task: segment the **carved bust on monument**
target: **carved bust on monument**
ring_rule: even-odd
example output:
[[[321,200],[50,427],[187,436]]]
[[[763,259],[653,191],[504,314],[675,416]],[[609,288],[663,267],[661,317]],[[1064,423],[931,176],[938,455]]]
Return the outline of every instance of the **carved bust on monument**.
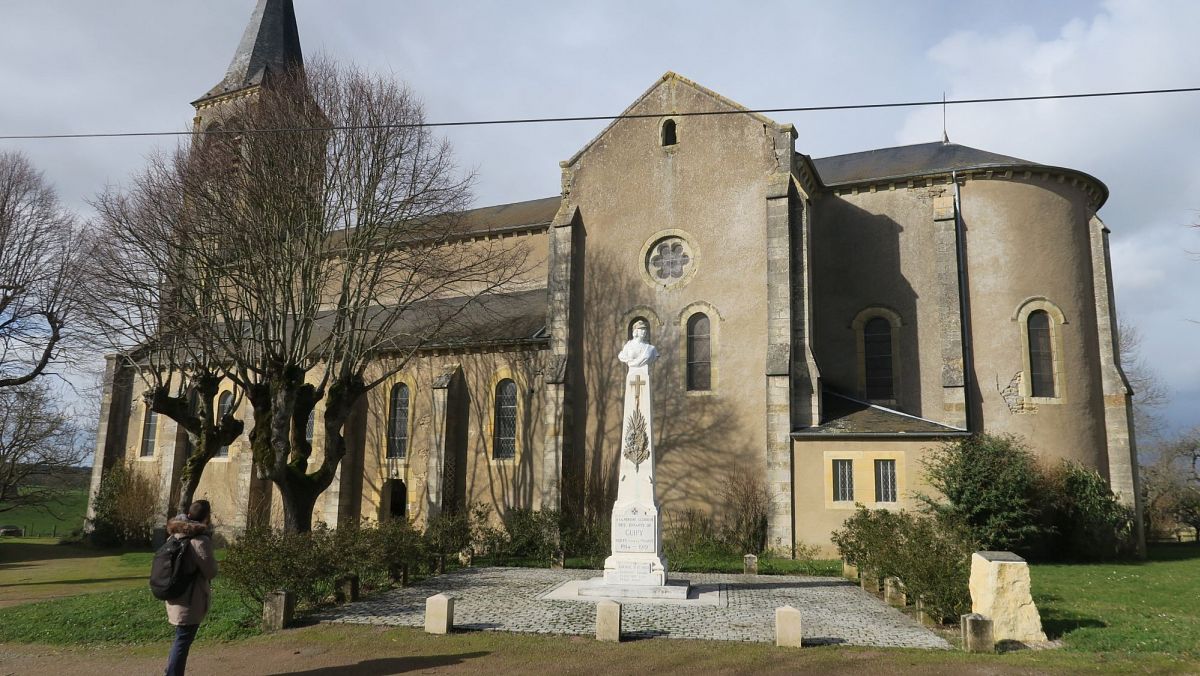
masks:
[[[618,359],[630,368],[650,365],[658,358],[659,354],[656,348],[648,343],[649,327],[646,321],[639,319],[634,323],[632,331],[633,337],[627,341],[618,355]]]

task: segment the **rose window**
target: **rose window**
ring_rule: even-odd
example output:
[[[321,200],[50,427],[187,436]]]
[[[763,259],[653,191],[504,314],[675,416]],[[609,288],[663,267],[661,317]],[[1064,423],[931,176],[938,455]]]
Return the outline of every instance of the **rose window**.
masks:
[[[660,242],[653,247],[653,252],[649,261],[652,275],[658,280],[668,283],[683,277],[685,269],[691,262],[691,258],[687,252],[685,243],[681,239],[671,238]]]

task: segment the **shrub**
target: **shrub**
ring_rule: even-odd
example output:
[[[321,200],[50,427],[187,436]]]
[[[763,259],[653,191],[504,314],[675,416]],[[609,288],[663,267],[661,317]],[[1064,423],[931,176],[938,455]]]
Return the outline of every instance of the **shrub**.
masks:
[[[580,518],[576,519],[569,512],[563,512],[560,516],[559,530],[561,535],[561,546],[565,555],[584,558],[589,567],[599,567],[610,553],[611,545],[611,522],[607,519],[588,520]]]
[[[535,511],[531,509],[513,509],[506,513],[503,520],[508,542],[507,554],[514,557],[532,558],[541,561],[549,561],[560,546],[559,513],[553,510]]]
[[[904,583],[911,599],[921,598],[927,613],[938,619],[956,618],[970,607],[969,582],[970,556],[978,548],[969,529],[948,519],[902,511],[871,510],[861,506],[831,537],[843,558],[859,567],[860,574],[881,577],[897,577]]]
[[[1034,456],[1017,437],[977,434],[960,440],[945,443],[929,452],[923,461],[928,483],[945,497],[944,502],[929,496],[917,496],[939,518],[963,525],[970,531],[972,538],[990,549],[1016,551],[1027,555],[1034,550],[1045,534],[1037,499],[1041,479]]]
[[[766,548],[768,519],[770,507],[770,496],[760,478],[752,473],[734,474],[725,485],[722,494],[723,513],[722,538],[728,546],[738,553],[762,554]]]
[[[130,546],[142,546],[150,544],[154,528],[162,523],[158,510],[160,494],[157,484],[150,478],[136,471],[131,463],[125,466],[117,465],[110,469],[101,482],[94,503],[94,516],[90,521],[93,543],[101,547]]]
[[[422,540],[426,553],[436,560],[438,572],[445,570],[445,563],[448,558],[472,547],[473,539],[472,519],[470,514],[463,509],[452,512],[443,513],[428,520]]]
[[[697,509],[684,509],[678,511],[666,513],[663,537],[663,550],[669,560],[680,562],[690,558],[728,555],[733,553],[719,535],[713,519],[705,513]]]
[[[1075,462],[1065,461],[1044,474],[1042,493],[1045,497],[1046,540],[1041,553],[1052,558],[1071,558],[1087,560],[1108,559],[1127,554],[1132,550],[1133,510],[1122,504],[1111,491],[1105,479],[1093,470],[1088,469]]]
[[[334,547],[329,546],[329,531],[319,527],[310,533],[288,533],[278,530],[260,528],[248,530],[234,543],[227,548],[226,557],[222,565],[222,574],[249,606],[261,605],[268,594],[277,590],[288,590],[295,594],[298,605],[312,607],[323,601],[335,588],[341,562]]]

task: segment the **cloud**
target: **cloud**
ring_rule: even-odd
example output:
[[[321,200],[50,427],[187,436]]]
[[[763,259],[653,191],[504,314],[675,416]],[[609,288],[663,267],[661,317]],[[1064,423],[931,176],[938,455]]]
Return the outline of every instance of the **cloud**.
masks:
[[[1112,194],[1100,214],[1112,231],[1111,250],[1118,311],[1122,319],[1138,326],[1144,337],[1142,349],[1148,364],[1162,376],[1177,398],[1167,413],[1176,428],[1200,423],[1198,409],[1175,404],[1200,398],[1195,383],[1200,376],[1200,362],[1194,345],[1200,344],[1200,326],[1186,320],[1200,318],[1200,263],[1187,252],[1200,250],[1200,230],[1185,227],[1196,222],[1200,199],[1200,138],[1194,131],[1200,113],[1200,94],[1170,95],[953,106],[948,109],[948,130],[953,141],[1042,163],[1071,167],[1095,175],[1108,185]],[[1194,30],[1200,23],[1200,4],[1115,0],[1105,3],[1090,16],[1069,18],[1044,38],[1034,25],[1012,25],[994,29],[952,30],[926,51],[932,78],[943,80],[949,99],[1185,87],[1200,83],[1200,59],[1195,59]],[[923,109],[910,113],[896,136],[900,144],[927,141],[942,122],[940,109]]]

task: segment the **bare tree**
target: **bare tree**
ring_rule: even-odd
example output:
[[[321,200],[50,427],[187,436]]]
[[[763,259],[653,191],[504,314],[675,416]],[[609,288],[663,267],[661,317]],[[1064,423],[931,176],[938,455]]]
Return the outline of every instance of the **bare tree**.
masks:
[[[486,296],[503,291],[525,271],[525,252],[500,239],[471,238],[459,217],[469,198],[469,179],[457,173],[448,144],[432,137],[415,96],[395,82],[320,62],[305,71],[277,75],[256,95],[232,104],[225,117],[238,125],[152,166],[130,190],[101,199],[101,211],[117,231],[114,240],[131,243],[149,268],[138,279],[116,279],[116,286],[137,289],[151,320],[138,319],[141,346],[129,358],[172,390],[170,378],[153,373],[190,373],[200,362],[232,379],[250,401],[254,418],[250,438],[256,472],[279,488],[288,531],[309,531],[316,498],[330,485],[346,451],[345,424],[364,395],[404,366],[418,348],[440,339]],[[323,461],[309,465],[313,450],[306,434],[309,417],[323,399]],[[150,406],[176,417],[152,397]],[[161,232],[145,236],[132,232],[155,228]]]
[[[0,152],[0,388],[22,385],[41,375],[61,355],[73,306],[80,239],[73,232],[73,216],[62,208],[54,191],[23,155],[13,152]]]
[[[1145,469],[1145,488],[1148,511],[1153,526],[1159,533],[1176,524],[1188,525],[1200,535],[1200,428],[1195,428],[1162,445],[1157,461]]]
[[[20,507],[51,509],[58,503],[61,491],[52,481],[63,471],[75,467],[87,456],[86,446],[79,441],[76,429],[65,412],[61,410],[46,385],[40,382],[29,382],[0,389],[0,513]]]
[[[192,241],[186,227],[185,204],[186,175],[200,161],[183,149],[172,155],[153,155],[125,189],[110,188],[91,203],[98,213],[90,228],[92,239],[81,308],[101,347],[115,352],[126,367],[133,369],[145,386],[143,397],[149,409],[173,419],[188,434],[189,450],[180,475],[178,507],[183,512],[191,502],[206,464],[244,431],[244,422],[234,416],[242,397],[237,393],[225,410],[220,410],[219,388],[231,362],[221,346],[203,338],[213,332],[204,327],[221,320],[214,299],[218,292],[206,273],[188,266]]]
[[[1160,412],[1168,401],[1168,390],[1157,373],[1146,363],[1141,353],[1143,338],[1136,326],[1121,321],[1118,330],[1121,365],[1133,393],[1134,429],[1142,441],[1161,437],[1164,425]]]

